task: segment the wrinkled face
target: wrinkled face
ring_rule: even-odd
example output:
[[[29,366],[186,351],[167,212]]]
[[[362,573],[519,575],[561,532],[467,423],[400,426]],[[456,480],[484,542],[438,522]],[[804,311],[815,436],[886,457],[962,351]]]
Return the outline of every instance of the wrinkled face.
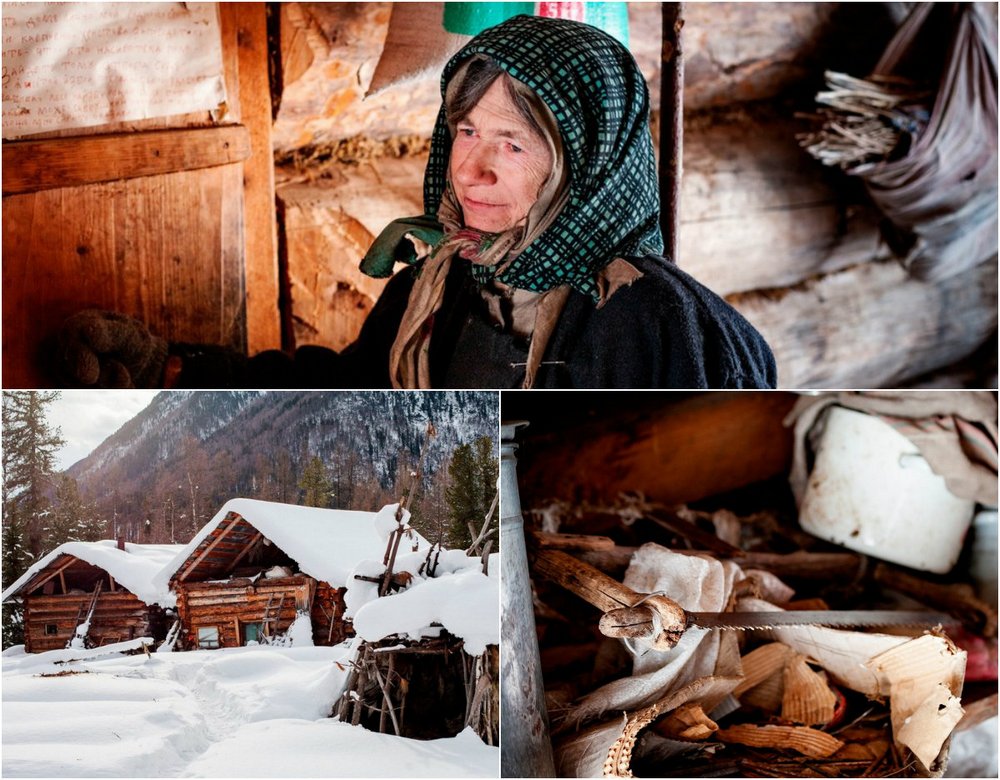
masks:
[[[465,226],[488,232],[502,232],[524,222],[551,170],[553,159],[546,141],[519,112],[500,79],[496,79],[466,118],[457,123],[449,163],[449,173],[453,188],[463,212]]]

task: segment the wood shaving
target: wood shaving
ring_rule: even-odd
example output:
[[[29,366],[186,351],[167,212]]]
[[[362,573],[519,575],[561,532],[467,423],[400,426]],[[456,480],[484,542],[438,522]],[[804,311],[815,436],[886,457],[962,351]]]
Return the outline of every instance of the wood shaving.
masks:
[[[792,750],[812,758],[829,758],[846,744],[828,733],[804,726],[787,726],[742,724],[719,730],[715,735],[720,741],[740,744],[750,746]]]

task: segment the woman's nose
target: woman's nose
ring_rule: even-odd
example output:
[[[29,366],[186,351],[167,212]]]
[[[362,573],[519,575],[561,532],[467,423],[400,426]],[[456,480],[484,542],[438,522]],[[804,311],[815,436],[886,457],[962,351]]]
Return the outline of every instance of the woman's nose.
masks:
[[[487,145],[479,143],[475,145],[461,161],[455,173],[460,183],[468,185],[477,184],[494,184],[497,179],[495,169],[493,152]]]

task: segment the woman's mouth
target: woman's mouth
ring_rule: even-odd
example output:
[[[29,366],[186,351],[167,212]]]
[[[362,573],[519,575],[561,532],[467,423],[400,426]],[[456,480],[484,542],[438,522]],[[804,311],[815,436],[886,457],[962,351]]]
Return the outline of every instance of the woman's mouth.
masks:
[[[462,201],[463,207],[474,210],[487,210],[501,208],[502,204],[483,202],[467,198]]]

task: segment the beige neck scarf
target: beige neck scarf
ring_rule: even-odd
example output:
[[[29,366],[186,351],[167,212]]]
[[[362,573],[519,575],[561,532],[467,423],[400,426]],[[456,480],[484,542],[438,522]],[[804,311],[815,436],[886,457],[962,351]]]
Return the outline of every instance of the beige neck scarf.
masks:
[[[513,78],[516,89],[527,96],[537,124],[542,128],[552,154],[553,167],[524,223],[500,234],[489,235],[463,228],[461,211],[450,185],[446,189],[437,215],[444,228],[444,237],[433,249],[419,270],[389,356],[390,379],[394,388],[431,389],[429,354],[435,314],[442,304],[447,277],[456,256],[477,264],[495,268],[497,275],[521,251],[545,231],[561,210],[568,195],[567,176],[556,120],[552,113],[532,91]],[[534,332],[529,348],[528,364],[522,388],[531,388],[549,336],[568,296],[569,287],[559,287],[540,294]],[[466,73],[464,66],[449,83],[446,94],[451,98]],[[547,325],[543,338],[539,338],[539,324]]]

